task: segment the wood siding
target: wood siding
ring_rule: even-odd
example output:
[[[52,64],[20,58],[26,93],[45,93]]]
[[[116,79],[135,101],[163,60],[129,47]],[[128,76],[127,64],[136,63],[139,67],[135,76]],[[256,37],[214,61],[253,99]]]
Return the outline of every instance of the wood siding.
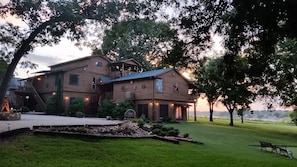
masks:
[[[33,85],[40,95],[46,104],[47,99],[55,92],[57,88],[55,83],[56,81],[56,77],[60,71],[62,75],[62,89],[64,98],[67,98],[65,102],[67,107],[69,102],[68,98],[72,97],[79,97],[86,100],[86,102],[90,100],[97,99],[98,101],[98,85],[96,84],[101,76],[109,76],[110,72],[108,66],[108,61],[98,56],[93,56],[86,58],[79,61],[72,61],[54,66],[52,66],[51,71],[55,71],[57,72],[41,75],[33,78]],[[69,84],[70,74],[74,74],[78,76],[78,85],[73,85]],[[101,66],[97,66],[97,62],[102,63]],[[93,78],[95,78],[95,82],[93,86]]]
[[[163,92],[161,93],[156,92],[155,87],[155,78],[138,80],[125,81],[121,82],[114,83],[114,89],[113,96],[115,101],[120,101],[125,100],[126,92],[130,92],[134,94],[136,100],[165,100],[181,102],[189,102],[190,100],[190,96],[188,93],[189,85],[188,87],[188,82],[183,78],[178,73],[173,70],[169,70],[171,71],[157,77],[162,79],[163,81]],[[176,91],[175,86],[178,85],[178,91]]]
[[[157,77],[157,78],[162,79],[163,83],[163,89],[162,93],[158,93],[155,89],[156,85],[156,78],[149,78],[145,79],[137,80],[126,81],[114,83],[113,88],[114,88],[113,95],[113,101],[119,102],[124,100],[128,100],[126,96],[127,92],[133,93],[134,97],[135,98],[131,99],[135,105],[136,113],[138,110],[138,104],[148,104],[148,118],[153,120],[157,120],[161,119],[160,114],[160,105],[168,105],[168,116],[174,120],[176,119],[176,108],[181,106],[176,106],[176,104],[183,104],[184,111],[187,108],[187,103],[191,102],[191,96],[188,94],[189,84],[183,77],[174,70],[170,70],[170,71],[163,74]],[[186,112],[182,112],[182,119],[186,120],[187,115]],[[177,85],[178,91],[176,88]]]

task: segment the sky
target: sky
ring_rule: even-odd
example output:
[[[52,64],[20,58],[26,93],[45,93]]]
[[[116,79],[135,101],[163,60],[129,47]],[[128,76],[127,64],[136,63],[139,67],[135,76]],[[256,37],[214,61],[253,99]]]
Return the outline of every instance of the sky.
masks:
[[[87,56],[90,56],[92,52],[90,48],[86,47],[82,47],[82,49],[80,49],[74,45],[74,43],[70,41],[65,38],[63,38],[59,44],[52,46],[47,46],[39,47],[35,48],[32,52],[27,55],[21,60],[28,60],[38,64],[38,68],[34,70],[30,69],[22,69],[17,67],[15,74],[16,77],[23,78],[31,77],[35,75],[35,72],[45,70],[49,70],[49,66],[60,63],[76,59]],[[218,36],[214,34],[213,39],[214,43],[213,48],[208,54],[220,53],[224,51],[223,47],[221,45],[222,39]],[[208,111],[208,107],[206,99],[199,98],[197,102],[197,108],[196,106],[197,111]],[[4,20],[0,18],[0,23],[3,23],[7,21],[17,25],[25,27],[26,25],[25,23],[13,17],[9,17]],[[261,110],[265,108],[262,101],[252,103],[252,110]],[[225,107],[219,104],[219,105],[215,106],[215,111],[226,111]],[[5,4],[9,0],[0,0],[0,3]],[[189,110],[193,112],[193,103]]]

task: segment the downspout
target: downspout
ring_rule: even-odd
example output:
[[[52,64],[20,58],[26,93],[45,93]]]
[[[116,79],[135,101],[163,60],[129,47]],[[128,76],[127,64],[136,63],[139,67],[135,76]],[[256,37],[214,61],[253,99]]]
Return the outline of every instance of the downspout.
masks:
[[[64,111],[67,116],[68,113],[66,107],[64,95],[64,81],[65,75],[64,77],[65,72],[63,71],[58,72],[60,73],[61,77],[61,89],[62,95],[61,93],[62,97],[62,101],[64,104]]]
[[[153,87],[152,94],[152,119],[153,121],[157,118],[154,117],[156,117],[155,104],[155,97],[154,99],[155,91],[155,80],[153,76],[152,79],[153,86],[151,87]]]

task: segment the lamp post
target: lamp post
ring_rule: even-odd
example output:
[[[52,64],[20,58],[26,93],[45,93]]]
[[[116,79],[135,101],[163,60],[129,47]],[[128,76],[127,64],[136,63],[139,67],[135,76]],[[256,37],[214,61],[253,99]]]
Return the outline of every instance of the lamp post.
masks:
[[[194,121],[196,122],[197,121],[196,116],[196,103],[197,99],[195,97],[194,102]]]

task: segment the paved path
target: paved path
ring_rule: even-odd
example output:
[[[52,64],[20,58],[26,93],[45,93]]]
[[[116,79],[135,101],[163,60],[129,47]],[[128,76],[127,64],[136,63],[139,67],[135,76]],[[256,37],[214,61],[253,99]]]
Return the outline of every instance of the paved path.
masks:
[[[0,133],[5,131],[22,128],[28,127],[32,130],[33,126],[48,125],[87,125],[85,124],[92,125],[104,125],[117,124],[121,122],[122,121],[107,120],[104,118],[84,118],[66,117],[62,116],[42,115],[22,114],[21,119],[22,120],[14,121],[10,121],[0,120]]]

